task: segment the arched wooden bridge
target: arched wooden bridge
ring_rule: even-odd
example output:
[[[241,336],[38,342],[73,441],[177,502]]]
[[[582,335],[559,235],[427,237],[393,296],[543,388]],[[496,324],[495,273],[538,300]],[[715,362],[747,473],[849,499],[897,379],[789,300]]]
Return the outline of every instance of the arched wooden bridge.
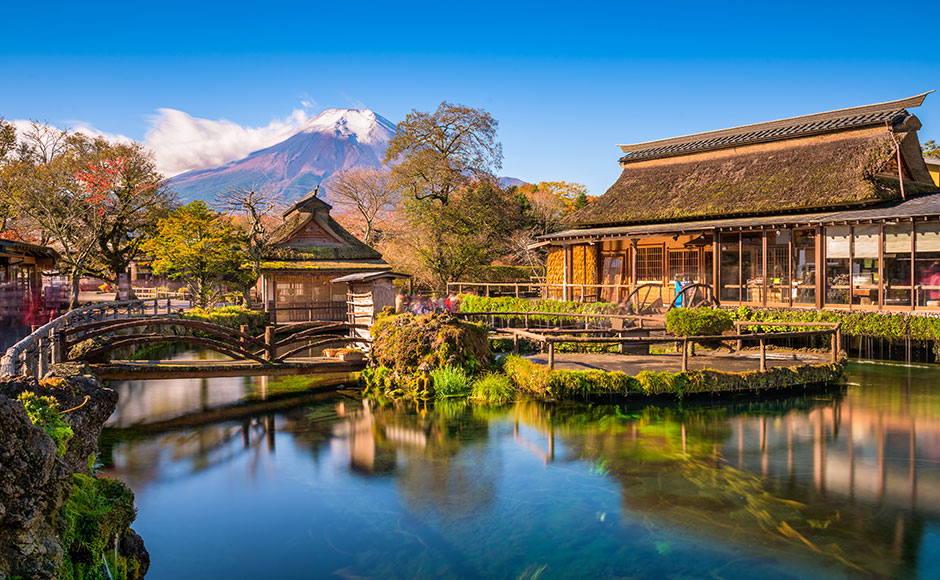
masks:
[[[182,318],[179,311],[173,312],[168,303],[165,311],[156,300],[106,304],[71,312],[38,329],[8,350],[0,365],[0,374],[29,374],[42,377],[51,364],[68,361],[75,345],[96,338],[98,343],[81,353],[82,360],[110,360],[112,353],[123,348],[155,344],[184,343],[225,355],[232,360],[192,361],[114,361],[92,365],[99,378],[163,378],[173,376],[224,376],[298,374],[326,372],[352,372],[364,368],[364,360],[351,360],[326,357],[302,356],[312,350],[330,347],[355,347],[361,350],[368,349],[369,339],[355,335],[356,326],[341,322],[326,321],[267,327],[259,336],[252,335],[244,324],[238,329],[207,322]]]

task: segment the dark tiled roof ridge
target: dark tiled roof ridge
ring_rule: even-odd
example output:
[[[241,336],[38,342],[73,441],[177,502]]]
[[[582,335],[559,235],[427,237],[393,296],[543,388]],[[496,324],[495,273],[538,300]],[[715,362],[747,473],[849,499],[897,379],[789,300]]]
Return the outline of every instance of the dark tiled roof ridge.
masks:
[[[626,154],[620,159],[621,163],[665,157],[798,137],[893,123],[907,116],[906,108],[920,106],[932,90],[909,98],[868,105],[847,108],[705,132],[629,145],[619,145]]]

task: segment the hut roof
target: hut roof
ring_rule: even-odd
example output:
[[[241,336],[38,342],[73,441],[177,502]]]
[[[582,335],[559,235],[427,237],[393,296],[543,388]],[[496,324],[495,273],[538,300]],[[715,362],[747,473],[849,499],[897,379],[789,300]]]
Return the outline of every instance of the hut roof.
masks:
[[[902,198],[896,149],[901,148],[904,191],[907,196],[936,191],[922,159],[916,132],[921,122],[902,107],[920,105],[927,93],[907,99],[712,132],[622,147],[627,154],[621,158],[622,174],[605,194],[568,218],[568,224],[584,227],[782,213],[807,212],[865,206]]]
[[[317,197],[315,190],[297,202],[285,215],[285,222],[271,234],[270,244],[275,248],[271,255],[284,262],[285,255],[283,251],[288,251],[287,260],[309,261],[314,260],[343,260],[348,261],[379,260],[380,265],[388,265],[381,261],[381,254],[354,236],[333,219],[329,213],[331,206]]]

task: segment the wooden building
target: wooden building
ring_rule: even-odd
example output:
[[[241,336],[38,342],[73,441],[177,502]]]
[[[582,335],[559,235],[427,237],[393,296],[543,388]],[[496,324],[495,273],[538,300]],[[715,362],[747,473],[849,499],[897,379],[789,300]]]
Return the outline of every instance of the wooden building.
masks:
[[[397,291],[392,280],[401,279],[408,279],[409,276],[389,271],[352,273],[333,280],[332,283],[346,291],[347,308],[347,320],[351,325],[356,325],[351,331],[351,336],[369,338],[370,334],[369,328],[375,323],[376,318],[386,307],[395,308]]]
[[[899,310],[940,310],[940,190],[932,179],[921,153],[917,132],[922,124],[908,109],[922,105],[928,93],[905,99],[633,145],[622,145],[621,175],[603,196],[570,217],[569,229],[541,237],[540,244],[548,249],[548,293],[562,299],[620,301],[638,288],[653,289],[664,304],[672,303],[678,288],[697,283],[713,291],[722,305]]]
[[[293,205],[284,215],[285,223],[272,234],[272,248],[262,265],[262,275],[254,289],[275,321],[332,320],[345,321],[347,317],[346,285],[332,285],[331,281],[340,276],[360,272],[388,271],[389,266],[377,251],[363,243],[337,223],[330,215],[331,206],[317,197],[315,190]]]

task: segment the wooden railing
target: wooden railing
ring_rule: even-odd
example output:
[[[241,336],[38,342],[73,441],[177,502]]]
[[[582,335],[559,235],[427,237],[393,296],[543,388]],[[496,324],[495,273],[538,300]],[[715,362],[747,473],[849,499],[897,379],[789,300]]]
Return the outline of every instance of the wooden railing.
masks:
[[[133,292],[138,299],[152,299],[169,298],[179,300],[190,300],[189,291],[184,287],[174,291],[164,288],[134,287]]]
[[[632,314],[575,313],[557,312],[511,311],[474,311],[472,312],[456,312],[456,316],[464,318],[489,318],[489,327],[494,328],[500,328],[494,323],[498,319],[521,319],[526,330],[531,329],[531,322],[538,320],[546,320],[580,319],[583,323],[585,329],[589,329],[592,322],[614,325],[628,321],[635,322],[639,328],[664,330],[664,323],[663,318]]]
[[[642,344],[673,343],[681,346],[681,371],[688,371],[690,344],[703,341],[737,341],[739,351],[744,341],[759,343],[759,371],[766,371],[766,345],[768,340],[795,338],[806,338],[820,336],[831,336],[831,362],[837,362],[841,349],[841,325],[825,323],[802,323],[795,326],[814,325],[827,327],[820,330],[744,334],[739,332],[733,335],[695,336],[684,337],[668,336],[628,337],[606,336],[575,336],[571,334],[561,335],[543,332],[534,332],[523,329],[505,329],[514,336],[514,348],[518,349],[518,338],[525,338],[546,345],[548,352],[548,368],[554,369],[555,343],[612,344]],[[777,326],[788,326],[785,324],[772,323]]]
[[[39,377],[43,376],[51,365],[66,361],[65,345],[66,341],[64,332],[68,327],[101,320],[127,318],[152,313],[156,315],[161,312],[170,313],[172,301],[168,298],[111,302],[90,305],[72,310],[42,326],[35,328],[32,333],[9,348],[0,361],[0,375],[12,375],[27,374]]]

